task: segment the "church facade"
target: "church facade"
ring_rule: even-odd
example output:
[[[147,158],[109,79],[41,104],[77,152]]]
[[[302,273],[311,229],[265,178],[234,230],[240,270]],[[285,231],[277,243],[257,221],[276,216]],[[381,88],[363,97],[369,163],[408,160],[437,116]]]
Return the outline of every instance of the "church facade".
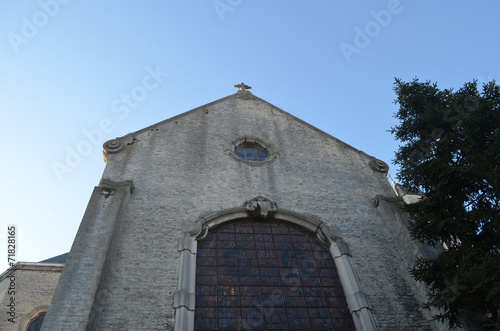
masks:
[[[439,330],[447,328],[430,319],[430,313],[421,308],[426,293],[412,278],[408,270],[418,256],[433,256],[434,251],[411,240],[407,226],[409,220],[401,210],[403,199],[395,195],[387,180],[387,164],[335,138],[252,94],[242,83],[236,93],[104,144],[104,157],[107,163],[99,186],[95,187],[42,326],[42,330],[380,330]]]

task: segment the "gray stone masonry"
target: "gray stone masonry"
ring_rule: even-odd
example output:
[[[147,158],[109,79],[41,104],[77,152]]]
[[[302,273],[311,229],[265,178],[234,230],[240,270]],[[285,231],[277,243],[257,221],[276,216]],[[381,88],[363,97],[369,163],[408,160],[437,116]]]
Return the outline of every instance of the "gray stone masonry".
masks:
[[[396,197],[386,178],[385,164],[323,132],[246,91],[239,92],[105,144],[107,164],[102,180],[116,182],[133,181],[135,188],[132,194],[116,193],[108,198],[112,206],[107,206],[100,187],[94,192],[70,254],[43,330],[173,330],[175,321],[174,298],[178,283],[180,253],[176,242],[182,235],[182,224],[195,221],[203,215],[241,206],[247,201],[258,196],[267,198],[281,208],[318,219],[340,236],[349,249],[352,263],[362,289],[372,303],[374,320],[379,330],[439,330],[441,326],[429,320],[429,315],[420,309],[424,294],[409,275],[408,268],[416,256],[423,254],[421,247],[411,242],[407,229],[396,208],[381,207],[394,202],[383,201],[375,208],[372,199],[377,196]],[[232,154],[235,144],[245,139],[256,140],[276,154],[273,159],[260,165],[239,161]]]
[[[50,304],[55,289],[62,271],[63,264],[33,263],[20,262],[8,270],[0,276],[0,330],[20,330],[20,326],[27,323],[31,320],[30,316],[40,309],[45,310]],[[14,298],[15,306],[15,323],[8,321],[11,315],[7,314],[12,297]],[[13,271],[15,276],[10,277]]]
[[[122,211],[130,195],[133,185],[130,181],[115,182],[109,181],[102,181],[101,186],[95,188],[67,260],[61,279],[54,295],[52,303],[42,326],[42,330],[87,330],[92,321],[107,304],[106,290],[98,290],[103,278],[107,276],[112,265],[112,257],[116,243],[119,239]]]

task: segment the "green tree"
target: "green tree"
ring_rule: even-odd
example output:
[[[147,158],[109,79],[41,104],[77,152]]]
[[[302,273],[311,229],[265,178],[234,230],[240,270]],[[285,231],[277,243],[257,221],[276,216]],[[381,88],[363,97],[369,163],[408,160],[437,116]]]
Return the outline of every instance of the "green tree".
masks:
[[[400,124],[390,129],[400,143],[394,163],[400,167],[398,178],[402,185],[415,192],[421,192],[423,198],[417,203],[404,206],[412,218],[410,230],[413,237],[421,242],[444,248],[436,259],[419,259],[411,270],[413,277],[427,285],[428,295],[427,308],[437,307],[441,312],[433,317],[449,324],[450,328],[460,325],[461,313],[466,310],[481,314],[490,321],[497,321],[500,305],[500,87],[493,81],[483,85],[482,92],[478,90],[477,81],[467,83],[457,91],[450,89],[439,90],[434,82],[421,82],[417,79],[407,83],[396,78],[394,89],[399,110],[394,114]],[[488,326],[484,329],[493,329],[496,325]]]

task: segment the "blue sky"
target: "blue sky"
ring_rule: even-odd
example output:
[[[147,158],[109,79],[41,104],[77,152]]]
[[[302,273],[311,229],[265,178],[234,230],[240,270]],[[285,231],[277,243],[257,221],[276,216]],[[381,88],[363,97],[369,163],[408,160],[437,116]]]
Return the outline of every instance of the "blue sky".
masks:
[[[434,1],[388,0],[358,3],[333,0],[301,1],[265,0],[109,1],[43,0],[39,1],[0,1],[0,108],[4,138],[1,169],[3,187],[0,202],[0,270],[7,269],[7,225],[17,225],[17,261],[38,261],[69,251],[93,188],[98,184],[105,165],[102,158],[102,144],[106,141],[126,134],[236,92],[234,85],[242,81],[251,86],[254,94],[353,146],[390,164],[398,145],[387,130],[396,124],[393,85],[395,77],[436,81],[441,88],[459,88],[464,82],[477,79],[482,83],[499,77],[500,39],[500,2],[452,0]]]

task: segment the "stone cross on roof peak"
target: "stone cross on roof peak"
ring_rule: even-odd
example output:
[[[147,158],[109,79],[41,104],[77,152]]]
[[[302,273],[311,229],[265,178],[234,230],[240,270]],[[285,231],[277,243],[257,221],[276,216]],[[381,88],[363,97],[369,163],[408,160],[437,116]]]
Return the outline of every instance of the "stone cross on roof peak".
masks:
[[[239,89],[241,91],[246,91],[247,89],[251,89],[251,87],[247,85],[246,86],[243,82],[240,84],[234,85],[234,87]]]

